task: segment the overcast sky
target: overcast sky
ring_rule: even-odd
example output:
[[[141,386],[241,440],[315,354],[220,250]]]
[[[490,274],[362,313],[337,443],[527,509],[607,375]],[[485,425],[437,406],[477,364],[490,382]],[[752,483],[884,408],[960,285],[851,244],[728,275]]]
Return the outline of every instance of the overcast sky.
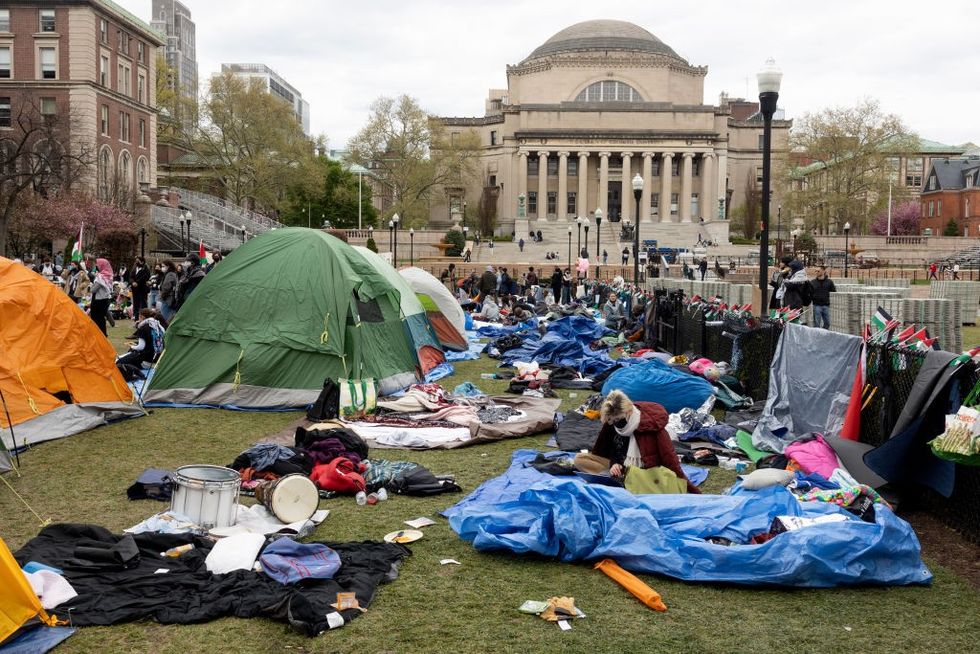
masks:
[[[980,24],[980,3],[940,0],[925,3],[902,0],[828,0],[813,2],[702,0],[689,3],[654,1],[494,0],[374,0],[367,2],[318,0],[185,0],[196,23],[199,72],[202,82],[227,62],[265,63],[278,71],[311,105],[313,133],[327,135],[331,148],[342,148],[365,121],[370,103],[380,95],[411,94],[431,113],[450,116],[482,116],[488,88],[506,88],[506,65],[517,63],[558,30],[584,20],[603,18],[632,21],[656,35],[693,64],[708,66],[704,102],[715,105],[722,90],[733,96],[757,96],[755,74],[770,55],[784,72],[780,103],[790,118],[831,105],[850,105],[867,96],[879,99],[884,109],[897,114],[922,137],[947,143],[980,142],[980,83],[980,45],[975,28]],[[149,20],[151,0],[115,0],[138,15]]]

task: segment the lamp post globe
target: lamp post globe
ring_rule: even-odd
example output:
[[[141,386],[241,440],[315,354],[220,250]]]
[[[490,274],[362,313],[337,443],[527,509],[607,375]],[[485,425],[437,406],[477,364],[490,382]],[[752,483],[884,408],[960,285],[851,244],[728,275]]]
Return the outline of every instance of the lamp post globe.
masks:
[[[783,73],[776,67],[773,59],[769,57],[757,76],[760,112],[764,120],[763,141],[762,201],[762,221],[760,238],[759,275],[759,286],[761,298],[760,312],[767,308],[768,280],[768,261],[771,188],[771,151],[772,119],[777,107],[778,95]]]
[[[398,255],[398,227],[400,219],[399,215],[396,212],[392,217],[392,221],[394,226],[393,243],[394,243],[393,250],[393,260],[395,267],[397,267]]]
[[[410,265],[414,267],[414,228],[409,228],[410,242]]]
[[[633,258],[633,280],[635,286],[639,286],[639,251],[640,241],[639,237],[640,213],[640,202],[644,183],[642,177],[637,173],[631,180],[636,209],[636,219],[633,227],[634,235]]]

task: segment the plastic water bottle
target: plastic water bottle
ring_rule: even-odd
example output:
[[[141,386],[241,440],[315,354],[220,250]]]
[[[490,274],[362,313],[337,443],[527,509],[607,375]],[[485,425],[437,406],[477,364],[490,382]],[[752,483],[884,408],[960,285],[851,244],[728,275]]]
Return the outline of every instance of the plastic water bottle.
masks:
[[[387,500],[388,496],[387,492],[385,488],[382,488],[377,491],[376,495],[378,499],[378,500],[383,501]]]
[[[193,544],[185,544],[183,545],[171,548],[164,552],[159,553],[161,557],[176,558],[189,551],[195,548]]]
[[[362,506],[367,503],[367,494],[363,491],[359,491],[355,497],[357,505]]]

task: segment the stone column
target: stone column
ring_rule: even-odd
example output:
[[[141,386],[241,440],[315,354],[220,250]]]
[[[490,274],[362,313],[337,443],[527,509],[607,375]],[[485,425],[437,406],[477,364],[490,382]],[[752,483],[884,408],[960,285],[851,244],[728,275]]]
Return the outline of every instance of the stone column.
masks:
[[[538,174],[537,211],[537,220],[547,220],[547,183],[548,177],[547,173],[548,151],[539,151],[538,154],[539,159]]]
[[[558,152],[559,157],[557,201],[556,208],[558,221],[565,221],[568,213],[567,208],[567,182],[568,172],[567,165],[568,157],[570,153],[566,151]]]
[[[699,203],[699,207],[700,217],[707,221],[713,220],[717,215],[717,203],[715,195],[717,184],[714,178],[714,153],[703,153],[701,167],[701,183]]]
[[[632,186],[631,182],[632,172],[632,152],[623,152],[621,155],[623,164],[622,167],[621,192],[621,220],[628,219],[632,221],[636,219],[634,203],[632,193]]]
[[[589,152],[578,152],[579,161],[578,166],[578,179],[577,202],[579,210],[591,211],[588,201],[588,193],[587,188],[588,176],[587,171]]]
[[[728,175],[727,154],[727,150],[716,150],[717,158],[716,172],[717,184],[717,193],[715,197],[715,204],[712,210],[715,218],[719,217],[719,201],[727,202],[727,181]],[[727,220],[730,217],[726,214],[723,218]]]
[[[660,212],[660,222],[672,222],[671,205],[672,181],[672,163],[673,153],[669,152],[663,152],[660,171],[661,175]]]
[[[653,152],[642,152],[643,160],[642,176],[644,181],[641,211],[640,214],[642,222],[650,222],[651,218],[652,180],[652,162]]]
[[[685,152],[682,154],[681,179],[681,189],[678,202],[680,222],[687,223],[691,223],[691,202],[692,184],[693,152]]]
[[[528,152],[521,149],[518,153],[519,159],[517,177],[518,177],[517,184],[518,191],[515,208],[515,216],[526,218],[529,217],[526,215],[528,184]],[[519,211],[521,194],[525,199],[525,215],[521,216]]]
[[[608,216],[608,172],[609,170],[608,161],[610,154],[609,152],[599,152],[600,161],[599,176],[598,203],[598,207],[602,210],[604,218]]]

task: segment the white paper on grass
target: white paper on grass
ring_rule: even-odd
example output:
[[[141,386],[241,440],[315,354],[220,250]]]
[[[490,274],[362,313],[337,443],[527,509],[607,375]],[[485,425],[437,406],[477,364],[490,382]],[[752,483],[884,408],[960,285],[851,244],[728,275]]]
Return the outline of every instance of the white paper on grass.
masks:
[[[433,525],[437,523],[435,521],[427,517],[422,517],[411,520],[406,521],[403,523],[415,529],[419,529],[423,527]]]
[[[223,574],[238,570],[251,570],[254,563],[265,541],[265,535],[256,533],[240,533],[218,540],[209,553],[205,561],[206,568],[213,574]]]
[[[282,534],[303,536],[312,532],[315,526],[323,522],[329,514],[329,510],[323,509],[316,511],[310,519],[287,524],[281,521],[264,506],[259,504],[248,507],[239,505],[235,524],[227,527],[215,528],[209,532],[212,536],[225,537],[243,533],[268,534]]]

